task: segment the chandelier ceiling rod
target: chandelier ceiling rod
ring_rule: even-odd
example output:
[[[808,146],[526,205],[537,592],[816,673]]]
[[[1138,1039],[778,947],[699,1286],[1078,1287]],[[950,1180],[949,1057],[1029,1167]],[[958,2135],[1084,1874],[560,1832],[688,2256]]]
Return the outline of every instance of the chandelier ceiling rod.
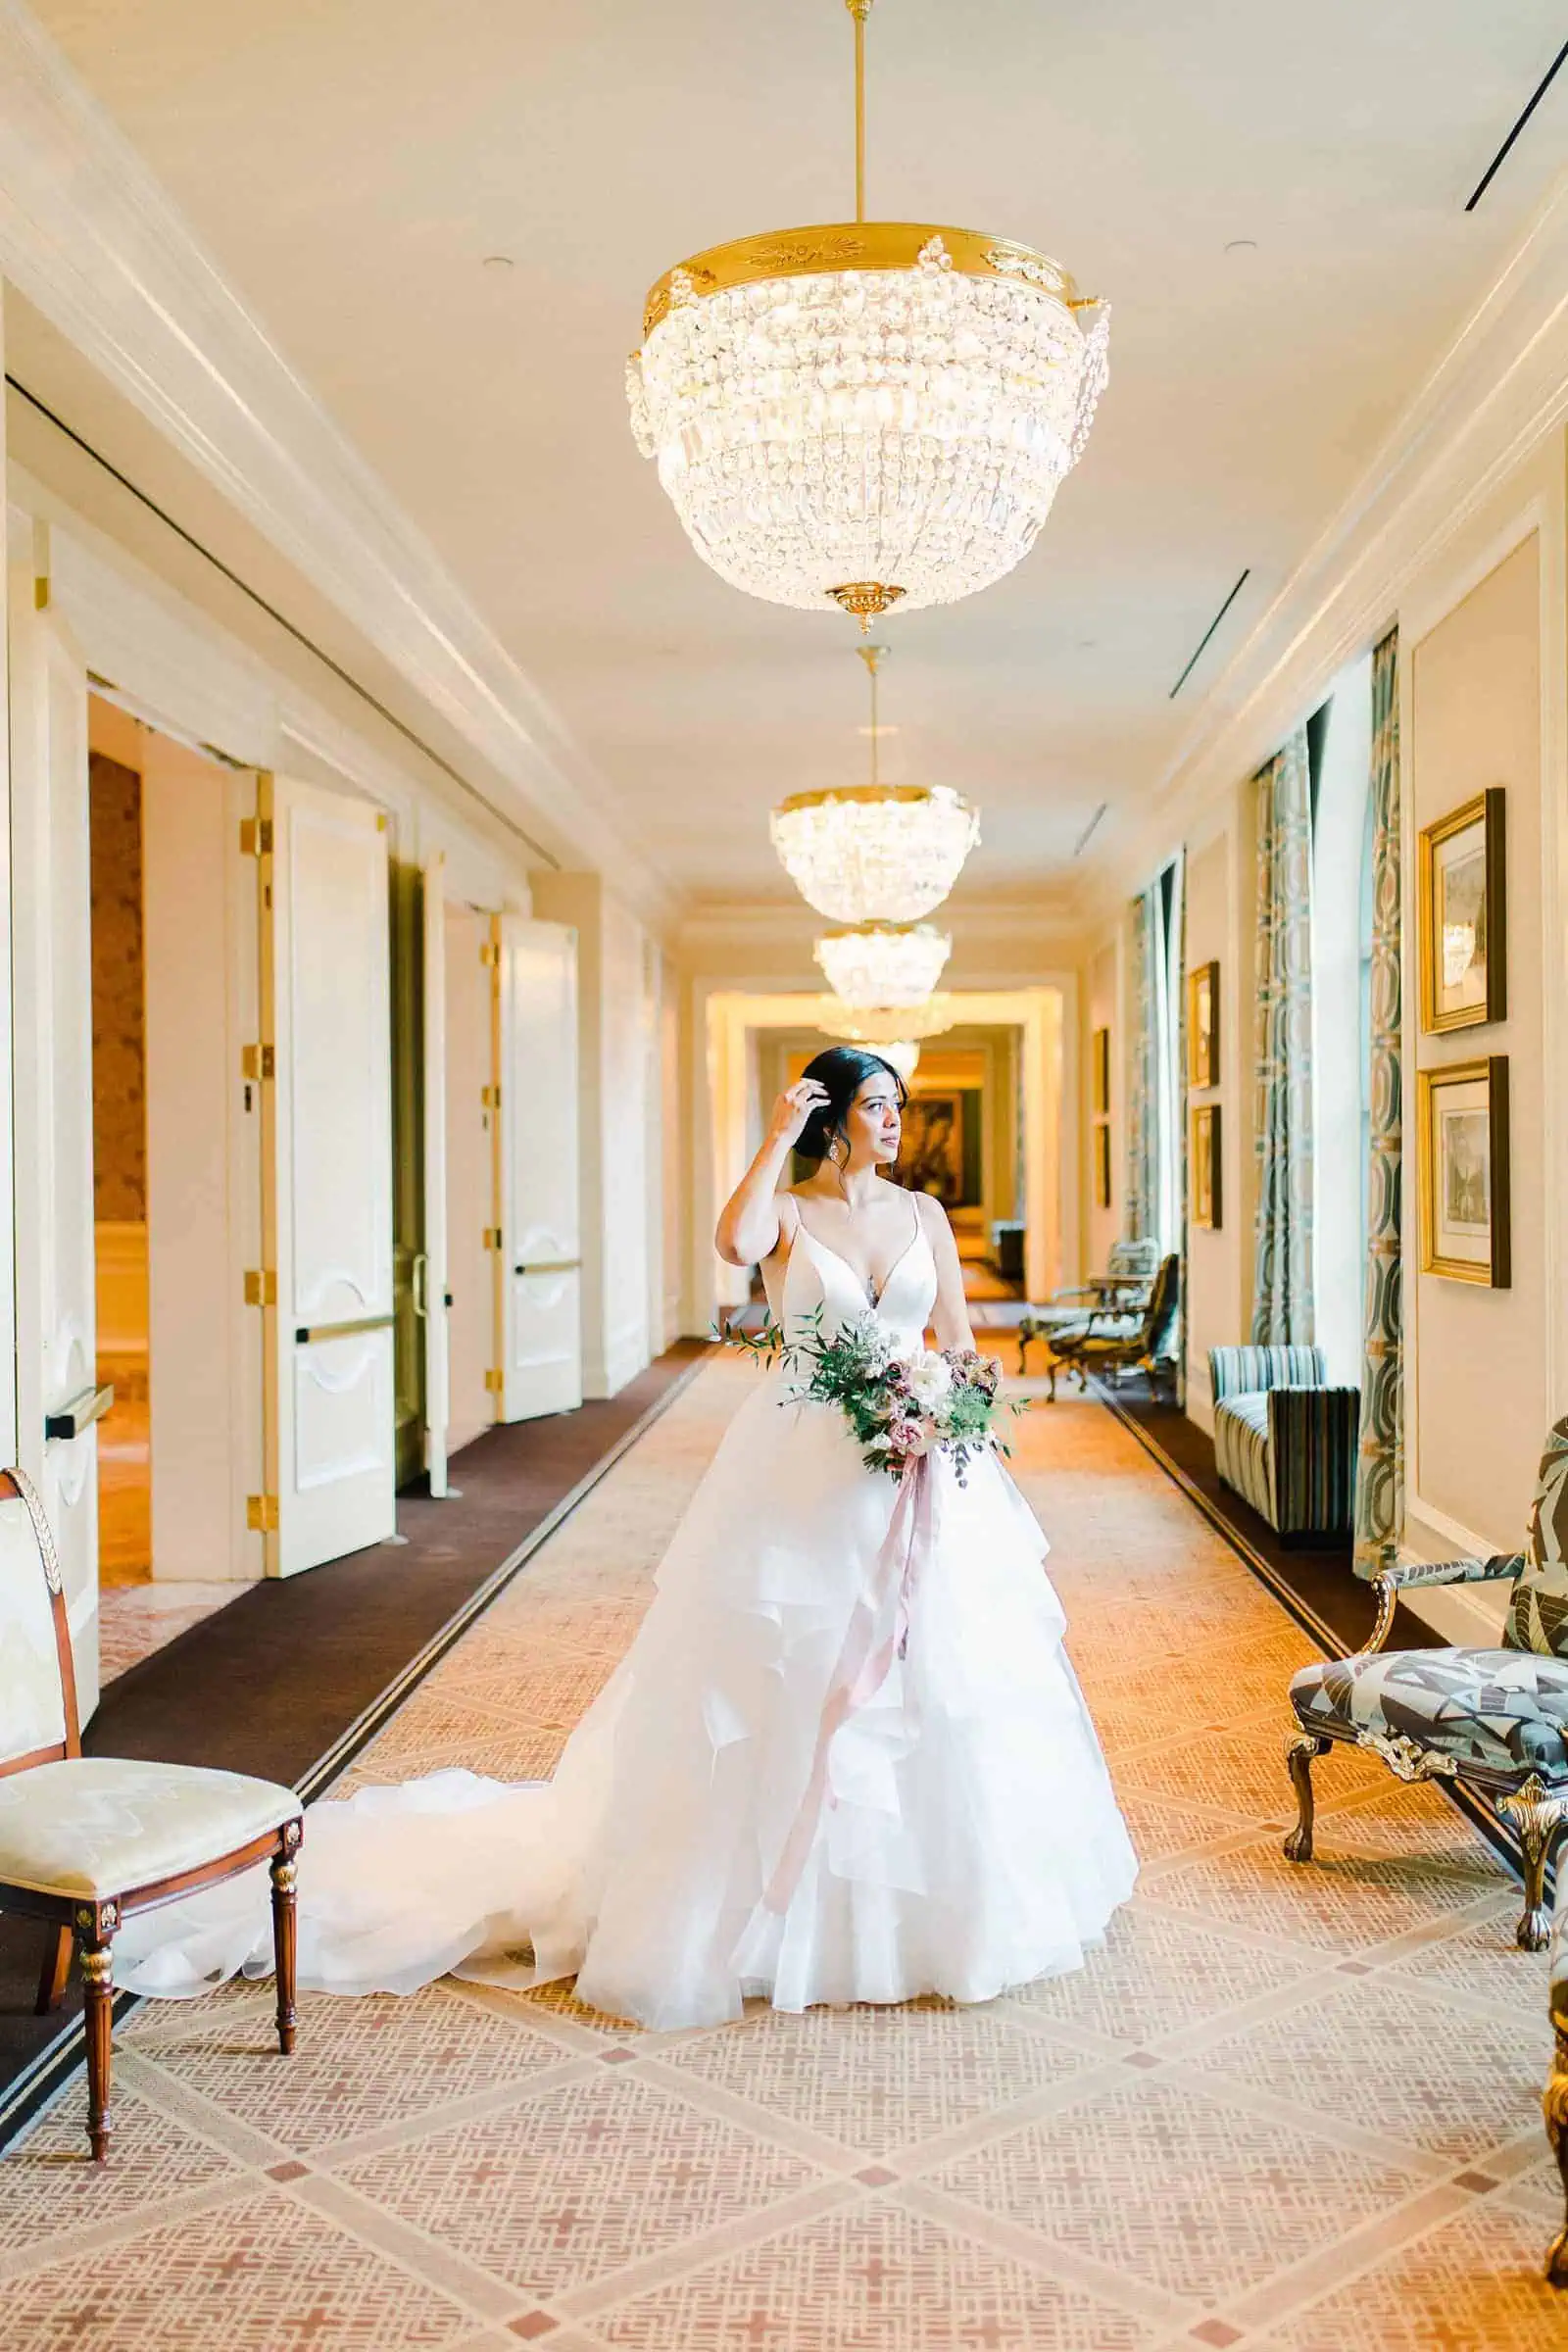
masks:
[[[865,24],[873,0],[845,0],[854,22],[855,59],[856,164],[856,220],[858,224],[865,221],[865,162],[866,140],[864,74]]]

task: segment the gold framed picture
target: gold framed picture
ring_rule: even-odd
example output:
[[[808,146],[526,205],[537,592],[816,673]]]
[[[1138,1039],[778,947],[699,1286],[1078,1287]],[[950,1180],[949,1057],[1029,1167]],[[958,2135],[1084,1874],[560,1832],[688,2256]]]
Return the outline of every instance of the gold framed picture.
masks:
[[[1508,1057],[1495,1055],[1418,1072],[1418,1152],[1421,1200],[1421,1271],[1499,1289],[1511,1287]]]
[[[1219,1084],[1219,965],[1215,959],[1194,968],[1188,975],[1188,1051],[1189,1086],[1196,1091],[1213,1088]]]
[[[1108,1026],[1094,1030],[1092,1044],[1092,1056],[1093,1111],[1100,1116],[1107,1116],[1110,1109],[1110,1032]]]
[[[1506,1007],[1505,790],[1493,786],[1420,834],[1420,972],[1423,1029],[1437,1033],[1503,1020]]]
[[[1111,1206],[1112,1191],[1111,1145],[1110,1127],[1107,1122],[1097,1123],[1094,1129],[1095,1190],[1096,1204],[1102,1209]]]
[[[1219,1103],[1193,1107],[1190,1175],[1190,1221],[1200,1229],[1214,1231],[1222,1230],[1222,1117]]]

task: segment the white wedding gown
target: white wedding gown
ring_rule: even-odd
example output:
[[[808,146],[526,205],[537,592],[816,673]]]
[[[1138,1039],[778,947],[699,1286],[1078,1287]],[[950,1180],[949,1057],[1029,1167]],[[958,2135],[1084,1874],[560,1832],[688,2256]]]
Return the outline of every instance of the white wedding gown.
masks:
[[[837,1408],[790,1401],[787,1375],[772,1371],[733,1418],[657,1574],[657,1594],[630,1651],[569,1740],[552,1783],[508,1787],[455,1771],[311,1808],[300,1873],[300,1984],[344,1993],[412,1989],[445,1973],[516,1985],[574,1975],[583,2001],[661,2030],[733,2020],[753,1993],[792,2011],[819,2002],[901,2002],[929,1991],[971,2003],[1080,1963],[1133,1885],[1137,1866],[1079,1685],[1062,1649],[1064,1615],[1041,1565],[1046,1545],[1035,1519],[995,1455],[972,1462],[964,1484],[937,1457],[937,1537],[912,1596],[906,1654],[830,1739],[821,1805],[808,1797],[817,1737],[858,1594],[870,1589],[899,1490],[893,1478],[867,1470]],[[157,1996],[194,1995],[240,1968],[262,1975],[271,1966],[266,1873],[129,1921],[115,1942],[116,1983]],[[781,1312],[788,1330],[817,1311],[826,1329],[868,1308],[853,1269],[801,1228],[788,1262]],[[877,1310],[899,1345],[919,1346],[936,1296],[935,1264],[922,1225],[886,1283]],[[808,1808],[799,1868],[779,1865]]]

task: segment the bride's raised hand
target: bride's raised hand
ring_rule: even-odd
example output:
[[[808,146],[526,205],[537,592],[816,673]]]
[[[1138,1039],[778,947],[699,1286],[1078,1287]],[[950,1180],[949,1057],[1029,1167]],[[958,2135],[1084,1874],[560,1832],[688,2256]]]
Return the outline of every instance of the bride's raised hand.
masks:
[[[828,1091],[818,1083],[808,1079],[802,1079],[779,1095],[774,1105],[771,1123],[771,1137],[774,1143],[792,1146],[797,1142],[813,1113],[829,1102]]]

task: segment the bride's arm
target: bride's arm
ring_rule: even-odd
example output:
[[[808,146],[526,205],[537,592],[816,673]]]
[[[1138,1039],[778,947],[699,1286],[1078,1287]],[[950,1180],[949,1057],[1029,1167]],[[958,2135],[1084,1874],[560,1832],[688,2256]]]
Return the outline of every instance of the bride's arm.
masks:
[[[716,1252],[726,1263],[743,1268],[762,1263],[776,1248],[781,1234],[776,1201],[777,1187],[790,1153],[814,1109],[829,1100],[824,1089],[811,1080],[802,1080],[778,1096],[766,1137],[741,1183],[720,1214],[715,1234]]]
[[[974,1341],[958,1254],[948,1216],[940,1201],[928,1195],[914,1195],[918,1214],[924,1219],[937,1272],[938,1288],[932,1322],[940,1348],[974,1349]]]

